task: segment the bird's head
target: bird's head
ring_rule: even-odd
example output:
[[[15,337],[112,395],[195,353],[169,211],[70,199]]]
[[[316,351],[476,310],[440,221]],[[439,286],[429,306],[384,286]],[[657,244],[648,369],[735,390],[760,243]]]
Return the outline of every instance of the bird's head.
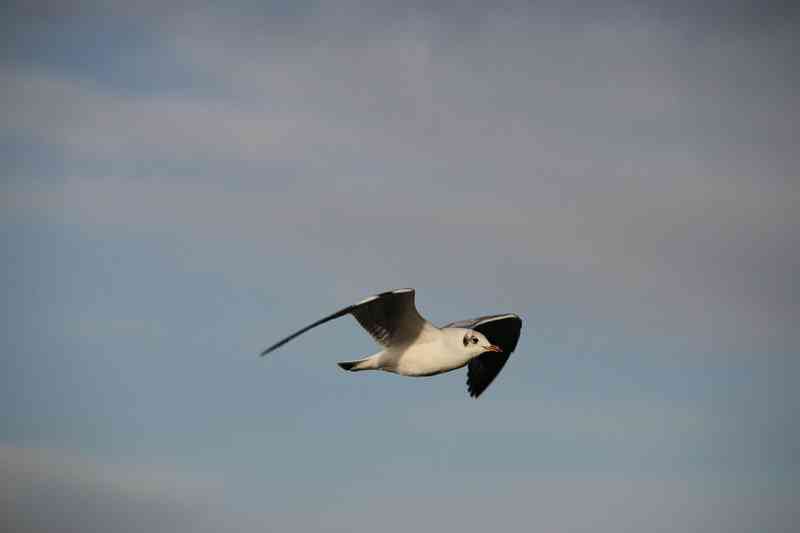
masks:
[[[503,350],[499,347],[490,343],[486,337],[481,333],[477,331],[469,329],[465,329],[463,334],[462,341],[461,341],[464,348],[476,356],[486,352],[502,352]]]

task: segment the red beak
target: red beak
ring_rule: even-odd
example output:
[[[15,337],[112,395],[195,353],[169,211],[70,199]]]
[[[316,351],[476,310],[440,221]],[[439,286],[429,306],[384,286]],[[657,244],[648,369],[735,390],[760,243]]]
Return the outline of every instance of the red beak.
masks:
[[[490,345],[488,346],[484,346],[484,350],[488,352],[496,352],[500,353],[504,351],[499,347],[494,345]]]

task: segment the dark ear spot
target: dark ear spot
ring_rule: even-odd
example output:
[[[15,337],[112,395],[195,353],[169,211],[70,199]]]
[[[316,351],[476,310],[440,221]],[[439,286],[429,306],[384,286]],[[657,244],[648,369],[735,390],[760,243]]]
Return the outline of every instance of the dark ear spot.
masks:
[[[463,344],[465,347],[468,346],[469,342],[469,335],[467,332],[463,338]]]

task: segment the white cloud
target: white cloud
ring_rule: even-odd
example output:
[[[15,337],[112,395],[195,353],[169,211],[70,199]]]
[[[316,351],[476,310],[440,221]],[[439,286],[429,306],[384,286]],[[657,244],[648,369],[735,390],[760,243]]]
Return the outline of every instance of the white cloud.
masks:
[[[20,186],[4,197],[10,212],[32,210],[58,223],[76,223],[103,235],[149,235],[180,249],[188,264],[216,264],[218,269],[230,270],[231,279],[260,280],[278,250],[282,258],[324,264],[328,273],[350,272],[341,279],[355,279],[378,288],[405,278],[405,283],[446,277],[452,284],[468,283],[482,272],[506,265],[527,279],[508,278],[509,294],[534,294],[541,305],[560,303],[584,307],[587,317],[604,315],[611,308],[650,332],[681,331],[681,337],[708,340],[722,347],[779,345],[788,342],[793,305],[781,287],[789,278],[791,254],[787,249],[794,233],[793,196],[771,186],[714,177],[696,183],[689,176],[668,182],[608,179],[600,183],[532,183],[508,181],[509,193],[500,195],[465,187],[459,190],[432,183],[421,186],[429,196],[404,183],[386,185],[384,190],[312,181],[289,183],[251,182],[230,183],[172,178],[71,178],[60,186]],[[422,264],[392,258],[404,250],[430,258]],[[523,267],[536,269],[551,280],[539,284],[524,273]],[[342,298],[360,294],[364,287],[343,287]],[[457,272],[447,265],[455,262],[464,266]],[[476,242],[485,254],[474,256]],[[440,242],[449,242],[454,246],[443,250]],[[233,264],[227,257],[247,258]],[[575,284],[568,291],[562,283]]]

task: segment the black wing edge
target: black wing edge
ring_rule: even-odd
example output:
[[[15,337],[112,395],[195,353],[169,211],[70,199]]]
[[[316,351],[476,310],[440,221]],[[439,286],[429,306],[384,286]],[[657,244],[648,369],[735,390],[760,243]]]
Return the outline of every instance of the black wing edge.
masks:
[[[307,326],[301,329],[272,345],[261,352],[260,355],[262,357],[279,348],[300,335],[318,326],[351,313],[360,306],[385,296],[396,293],[403,293],[415,290],[410,288],[404,288],[387,291],[368,297],[357,303],[346,307]]]
[[[259,354],[262,357],[282,346],[300,335],[313,328],[340,317],[347,315],[357,306],[351,305],[317,321],[301,329],[267,348]]]
[[[521,331],[522,319],[516,314],[510,313],[508,314],[483,316],[475,319],[455,322],[444,327],[458,327],[474,329],[485,335],[490,342],[500,347],[504,351],[501,353],[487,352],[473,359],[468,365],[467,385],[470,396],[477,399],[494,380],[504,366],[517,345]]]
[[[494,380],[508,361],[510,354],[498,353],[487,353],[479,356],[470,361],[468,365],[467,380],[467,387],[470,397],[477,399],[485,391]]]

